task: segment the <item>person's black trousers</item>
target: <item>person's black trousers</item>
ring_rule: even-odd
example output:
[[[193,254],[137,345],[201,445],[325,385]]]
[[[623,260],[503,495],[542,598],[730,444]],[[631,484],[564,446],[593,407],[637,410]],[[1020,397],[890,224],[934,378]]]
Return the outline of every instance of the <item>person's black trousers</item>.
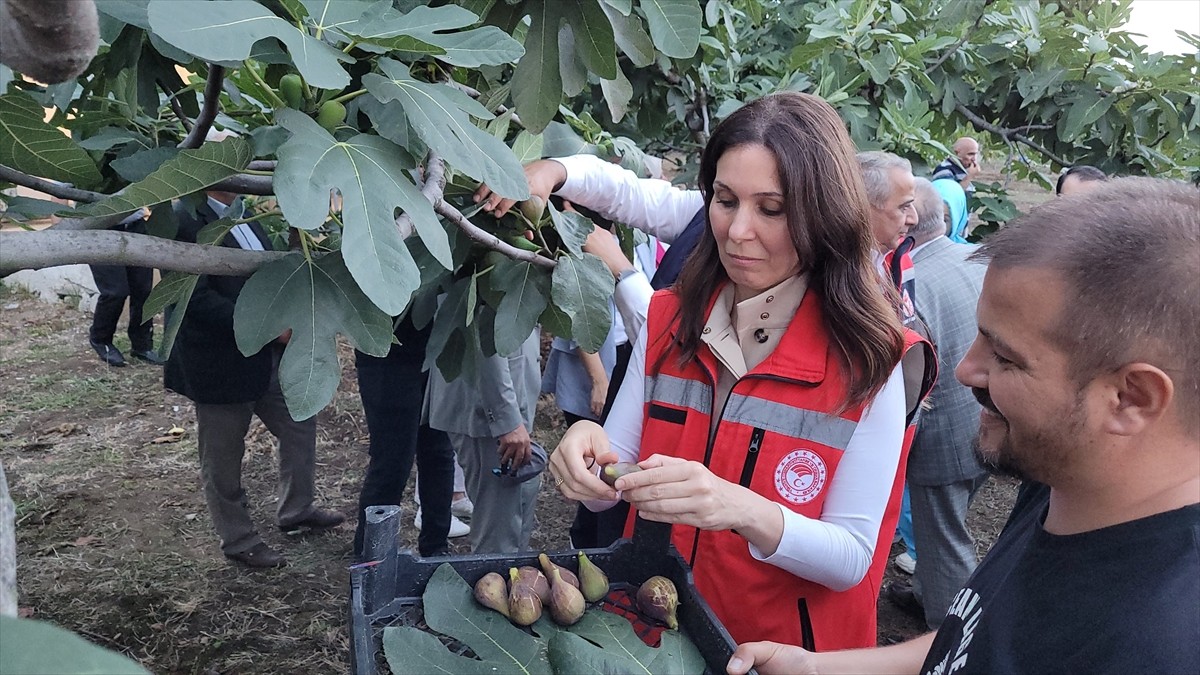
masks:
[[[600,512],[593,512],[581,503],[578,507],[576,515],[570,529],[570,541],[575,548],[599,548],[606,547],[622,537],[630,506],[628,502],[620,501],[610,509]],[[627,342],[617,346],[616,357],[601,418],[602,422],[606,420],[625,375],[632,352],[632,342]],[[564,413],[568,426],[583,418]]]
[[[99,295],[89,334],[91,340],[98,343],[111,344],[127,297],[130,303],[128,334],[133,350],[143,352],[153,349],[153,321],[143,322],[142,312],[144,304],[152,289],[153,283],[153,270],[149,268],[112,265],[90,265]]]
[[[422,526],[418,540],[418,552],[423,556],[446,554],[449,550],[447,538],[450,525],[455,456],[448,435],[420,423],[427,376],[421,369],[424,353],[424,341],[419,348],[411,343],[394,345],[386,358],[376,358],[356,351],[356,365],[360,392],[370,438],[369,457],[358,505],[358,523],[354,543],[355,556],[362,555],[365,524],[364,510],[368,507],[382,505],[404,505],[403,494],[415,459],[420,476],[419,489],[422,508]]]

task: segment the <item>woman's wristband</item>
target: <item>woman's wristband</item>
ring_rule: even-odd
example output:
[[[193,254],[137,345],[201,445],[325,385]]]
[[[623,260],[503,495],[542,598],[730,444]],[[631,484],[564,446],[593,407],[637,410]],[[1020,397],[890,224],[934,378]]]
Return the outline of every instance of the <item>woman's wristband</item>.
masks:
[[[616,276],[616,285],[628,278],[638,273],[637,269],[631,266],[631,267],[625,269]]]

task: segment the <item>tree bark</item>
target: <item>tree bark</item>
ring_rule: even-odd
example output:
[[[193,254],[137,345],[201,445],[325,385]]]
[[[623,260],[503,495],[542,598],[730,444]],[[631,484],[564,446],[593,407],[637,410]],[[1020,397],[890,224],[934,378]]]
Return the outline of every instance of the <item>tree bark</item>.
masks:
[[[0,461],[0,615],[16,617],[17,613],[15,522],[15,506],[10,496],[3,466]]]
[[[110,264],[145,267],[199,274],[248,276],[264,264],[281,258],[288,253],[277,251],[253,251],[174,241],[148,235],[117,231],[66,231],[44,230],[37,232],[0,232],[0,277],[25,269],[37,269],[67,264]]]

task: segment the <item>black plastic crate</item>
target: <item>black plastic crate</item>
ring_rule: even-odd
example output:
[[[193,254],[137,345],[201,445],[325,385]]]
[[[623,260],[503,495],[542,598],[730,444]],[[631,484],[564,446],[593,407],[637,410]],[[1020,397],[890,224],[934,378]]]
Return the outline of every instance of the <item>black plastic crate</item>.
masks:
[[[537,551],[513,555],[478,555],[423,558],[399,551],[397,544],[400,508],[392,505],[367,508],[364,551],[369,562],[351,567],[350,615],[352,672],[356,675],[376,675],[383,662],[381,635],[384,627],[398,625],[424,628],[420,599],[430,578],[441,564],[449,563],[470,585],[490,571],[506,576],[509,567],[538,566]],[[638,519],[633,539],[622,539],[605,549],[584,549],[591,560],[606,571],[613,588],[604,608],[621,614],[632,602],[632,596],[643,581],[658,574],[675,583],[679,597],[678,619],[681,631],[692,641],[707,663],[707,672],[722,674],[735,646],[733,640],[694,587],[691,571],[669,540],[670,526]],[[551,561],[574,571],[577,556],[574,550],[548,553]],[[461,644],[446,642],[453,652],[470,655]],[[646,639],[644,630],[637,630]]]

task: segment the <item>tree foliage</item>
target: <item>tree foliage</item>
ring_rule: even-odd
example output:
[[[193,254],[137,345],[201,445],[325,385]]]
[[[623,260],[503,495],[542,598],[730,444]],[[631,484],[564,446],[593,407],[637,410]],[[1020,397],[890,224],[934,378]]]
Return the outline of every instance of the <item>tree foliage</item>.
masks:
[[[240,347],[253,352],[277,330],[302,327],[311,340],[289,344],[281,378],[294,416],[307,417],[326,404],[336,384],[335,334],[346,335],[367,353],[386,353],[389,318],[409,311],[417,322],[434,324],[429,360],[452,376],[474,368],[476,355],[511,350],[537,322],[595,348],[607,331],[611,280],[598,260],[579,249],[588,223],[552,208],[536,222],[510,215],[500,222],[478,213],[469,196],[480,181],[514,200],[528,196],[520,164],[538,157],[588,152],[616,158],[637,171],[645,165],[642,149],[677,160],[685,182],[712,127],[744,101],[781,89],[814,92],[837,106],[859,148],[886,148],[928,165],[947,155],[946,142],[967,132],[1001,154],[1013,176],[1045,183],[1043,169],[1087,162],[1113,172],[1184,176],[1200,174],[1198,57],[1150,54],[1119,28],[1129,17],[1129,0],[799,0],[469,0],[426,3],[404,0],[111,0],[100,3],[101,52],[78,79],[45,87],[0,68],[0,179],[77,201],[78,208],[49,230],[0,234],[0,272],[67,262],[150,262],[172,273],[170,300],[184,299],[188,273],[255,274],[239,302],[236,327]],[[258,220],[298,250],[290,256],[161,241],[175,234],[168,200],[196,201],[206,188],[254,195],[240,220]],[[153,210],[149,236],[103,231],[143,205]],[[44,216],[59,206],[7,196],[9,219]],[[1001,195],[980,193],[988,216],[999,221],[1008,207]],[[240,135],[221,143],[203,142],[213,125]]]

